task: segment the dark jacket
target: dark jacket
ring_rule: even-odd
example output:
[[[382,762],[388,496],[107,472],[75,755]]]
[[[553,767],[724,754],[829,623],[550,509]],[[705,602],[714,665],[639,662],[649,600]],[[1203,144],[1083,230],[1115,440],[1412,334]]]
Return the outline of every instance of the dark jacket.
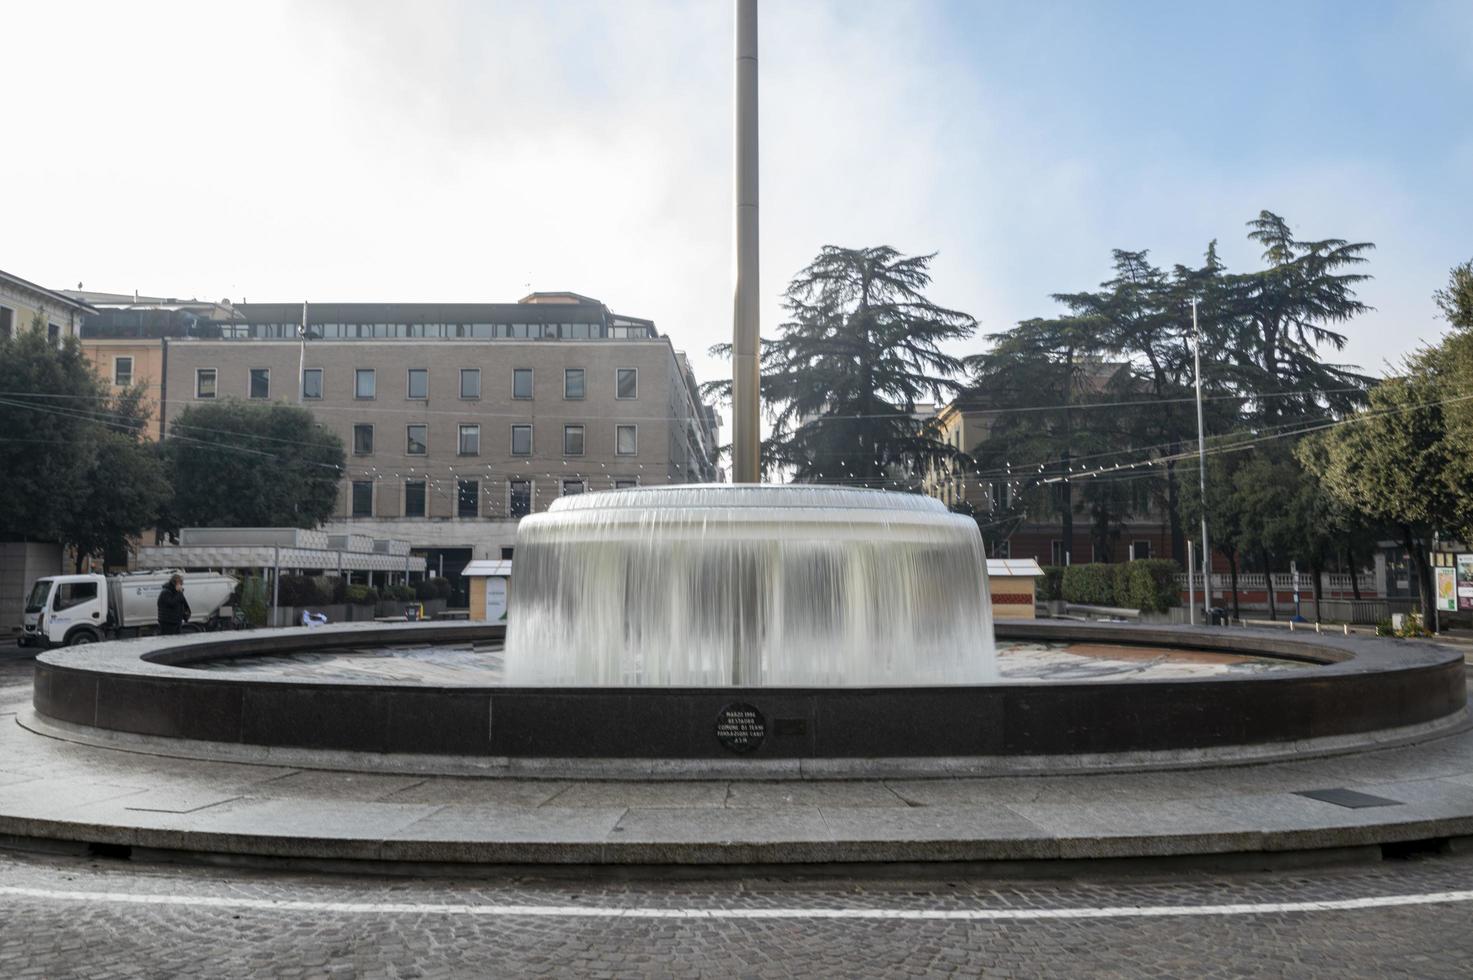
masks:
[[[183,592],[177,589],[172,581],[165,584],[159,595],[157,607],[158,613],[158,622],[162,625],[177,625],[189,620],[191,611]]]

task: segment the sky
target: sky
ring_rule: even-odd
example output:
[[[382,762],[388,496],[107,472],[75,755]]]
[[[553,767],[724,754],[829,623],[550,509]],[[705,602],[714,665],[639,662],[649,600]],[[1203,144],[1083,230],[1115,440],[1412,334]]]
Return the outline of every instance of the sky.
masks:
[[[6,32],[7,147],[0,154],[0,269],[52,287],[258,301],[511,301],[531,290],[571,290],[600,298],[617,312],[654,319],[706,381],[729,370],[706,349],[731,335],[733,16],[729,1],[256,0],[248,4],[0,1]],[[954,352],[979,352],[988,334],[1055,310],[1048,294],[1089,288],[1108,277],[1111,248],[1148,249],[1157,264],[1195,263],[1214,238],[1230,270],[1252,269],[1259,257],[1243,226],[1263,208],[1285,215],[1299,236],[1375,242],[1361,298],[1376,309],[1343,328],[1351,339],[1339,358],[1376,374],[1443,330],[1430,297],[1453,265],[1473,257],[1473,3],[1352,0],[1257,3],[769,0],[760,7],[761,193],[763,333],[775,332],[784,284],[824,245],[891,245],[907,253],[934,253],[932,299],[978,318],[979,334]]]

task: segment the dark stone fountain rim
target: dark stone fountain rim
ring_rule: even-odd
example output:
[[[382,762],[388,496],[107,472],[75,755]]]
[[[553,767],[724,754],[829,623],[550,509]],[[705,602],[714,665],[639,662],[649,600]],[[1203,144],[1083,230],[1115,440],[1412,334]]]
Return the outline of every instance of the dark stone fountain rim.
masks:
[[[336,649],[503,639],[505,626],[460,622],[408,624],[369,623],[242,632],[211,633],[95,644],[47,651],[37,657],[38,664],[111,675],[194,680],[209,678],[241,684],[378,688],[389,687],[461,690],[684,692],[751,690],[777,692],[952,690],[968,687],[1030,687],[1030,682],[1007,681],[992,685],[938,685],[895,687],[765,687],[745,689],[713,687],[515,687],[508,685],[468,686],[325,677],[312,679],[267,675],[202,674],[191,665],[253,656]],[[1041,642],[1086,642],[1244,655],[1317,665],[1314,677],[1428,667],[1459,659],[1458,652],[1425,642],[1262,629],[1203,630],[1195,627],[1050,621],[999,620],[995,625],[997,638]],[[1050,687],[1202,684],[1277,683],[1284,675],[1261,673],[1180,678],[1038,681],[1037,685]]]
[[[1316,669],[1277,673],[1126,681],[1010,682],[989,685],[905,688],[556,688],[483,687],[238,675],[189,669],[199,659],[279,653],[292,649],[497,639],[504,628],[485,624],[366,624],[130,641],[48,652],[38,658],[33,706],[44,719],[131,735],[262,747],[485,759],[754,760],[773,765],[802,760],[945,759],[1183,753],[1373,737],[1374,733],[1451,725],[1463,716],[1467,697],[1460,653],[1425,643],[1245,630],[1017,621],[997,624],[1002,638],[1120,643],[1283,657],[1322,664]],[[737,715],[742,716],[740,754],[735,756],[730,737]]]

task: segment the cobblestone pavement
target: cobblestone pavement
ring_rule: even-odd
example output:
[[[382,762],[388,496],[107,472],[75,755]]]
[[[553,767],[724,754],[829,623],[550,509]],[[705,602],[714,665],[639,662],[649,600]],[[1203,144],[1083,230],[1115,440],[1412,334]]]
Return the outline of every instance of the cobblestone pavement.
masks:
[[[443,976],[768,977],[1084,976],[1099,977],[1467,977],[1473,958],[1472,856],[1447,856],[1277,873],[1193,873],[1077,878],[1059,881],[751,877],[700,882],[565,876],[451,880],[361,877],[146,864],[0,850],[0,977],[438,977]],[[1462,892],[1463,901],[1387,907],[1283,910],[1272,903],[1326,902]],[[979,910],[1022,916],[1009,920],[928,918]],[[1175,907],[1205,906],[1228,910],[1195,916]],[[834,918],[850,909],[871,917]]]

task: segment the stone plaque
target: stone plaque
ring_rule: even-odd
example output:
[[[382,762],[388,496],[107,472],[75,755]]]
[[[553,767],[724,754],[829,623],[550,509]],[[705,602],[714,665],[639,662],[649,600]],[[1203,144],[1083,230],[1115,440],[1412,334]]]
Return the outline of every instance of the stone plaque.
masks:
[[[751,752],[760,746],[766,734],[766,723],[763,715],[756,707],[745,703],[735,703],[723,707],[717,715],[714,734],[727,750],[739,753]]]

